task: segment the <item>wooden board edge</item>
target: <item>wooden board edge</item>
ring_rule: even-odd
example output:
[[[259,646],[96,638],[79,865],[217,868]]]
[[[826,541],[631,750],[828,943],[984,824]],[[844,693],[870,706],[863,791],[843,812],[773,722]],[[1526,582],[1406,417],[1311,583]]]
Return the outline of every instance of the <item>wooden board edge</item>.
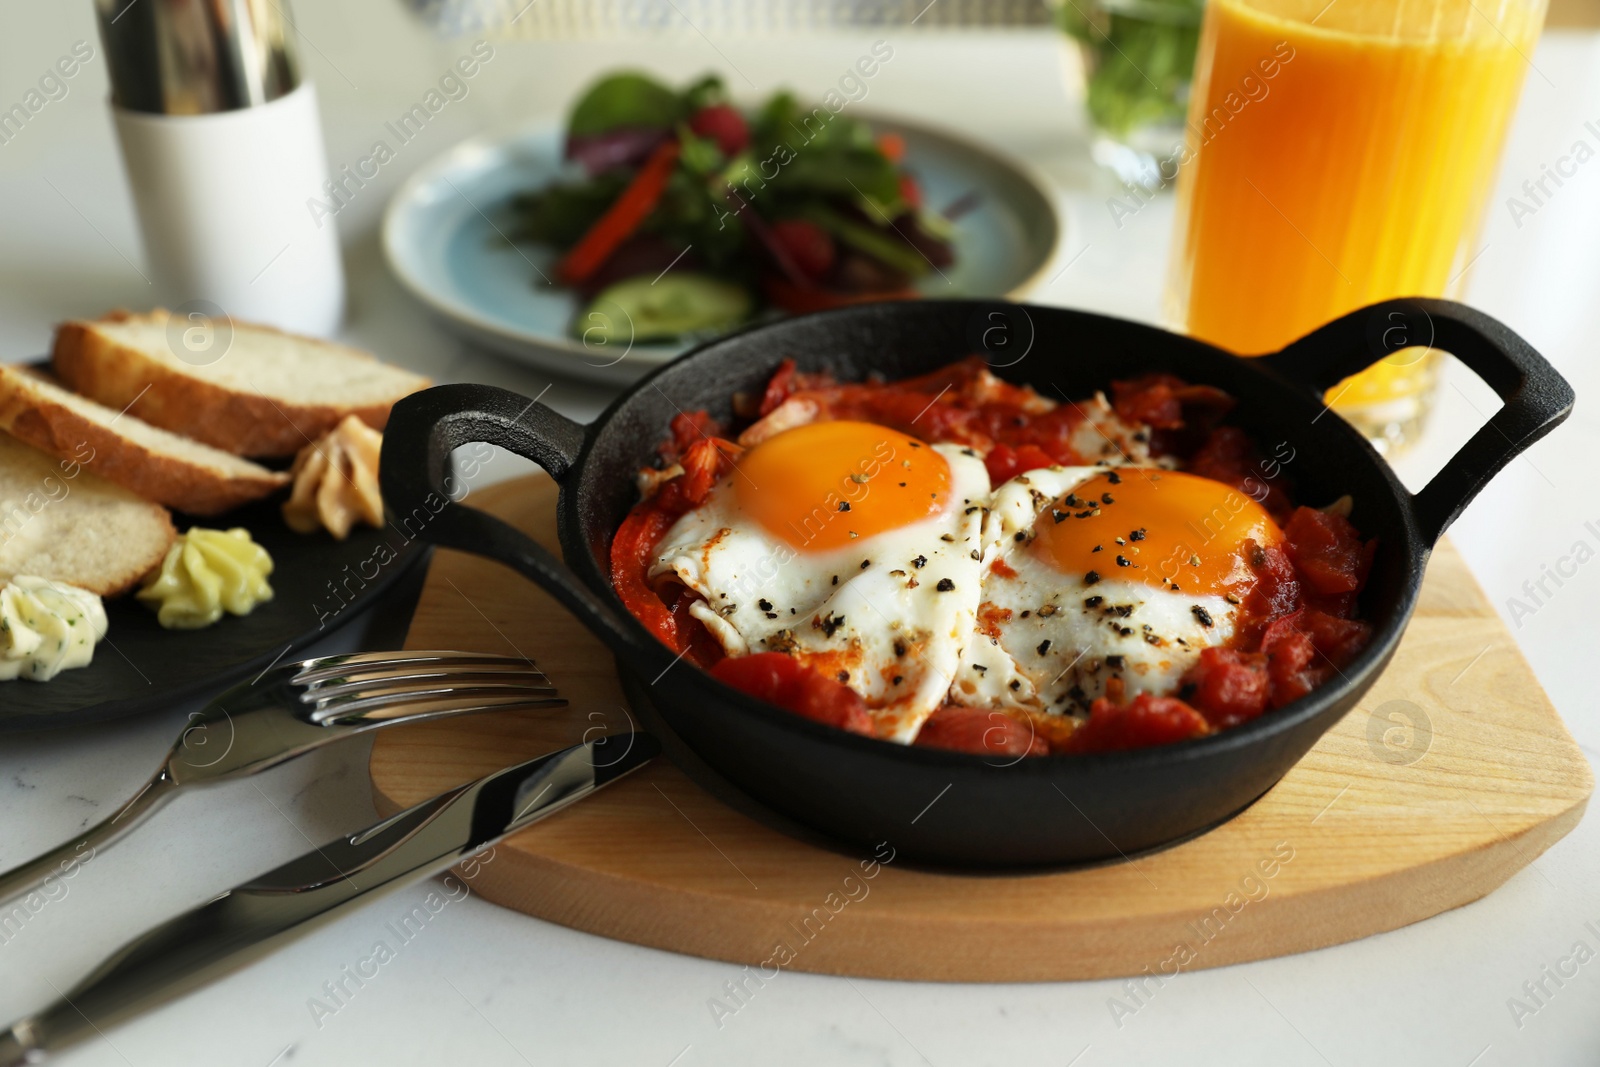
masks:
[[[1268,895],[1243,905],[1224,922],[1207,912],[1073,924],[1054,931],[1001,919],[951,921],[873,912],[871,930],[849,921],[805,920],[808,913],[777,914],[773,905],[642,882],[563,863],[501,843],[492,862],[480,867],[471,887],[486,901],[570,928],[619,941],[744,967],[881,979],[947,982],[1048,982],[1144,976],[1147,982],[1176,974],[1310,951],[1388,932],[1477,901],[1500,886],[1576,827],[1587,809],[1587,797],[1511,838],[1358,883]],[[750,940],[749,930],[770,930],[770,939]],[[1053,942],[1052,951],[1039,952],[1040,941]],[[827,911],[820,895],[815,908]]]

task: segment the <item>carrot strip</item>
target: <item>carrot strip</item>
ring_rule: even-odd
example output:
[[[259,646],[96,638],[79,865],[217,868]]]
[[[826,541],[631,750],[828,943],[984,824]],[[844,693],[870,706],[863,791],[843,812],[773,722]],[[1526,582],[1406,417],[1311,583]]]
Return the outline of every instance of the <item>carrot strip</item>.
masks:
[[[617,248],[633,234],[655,208],[667,186],[680,152],[679,142],[674,137],[658,146],[616,200],[566,254],[555,268],[559,279],[565,285],[580,284],[595,272]]]

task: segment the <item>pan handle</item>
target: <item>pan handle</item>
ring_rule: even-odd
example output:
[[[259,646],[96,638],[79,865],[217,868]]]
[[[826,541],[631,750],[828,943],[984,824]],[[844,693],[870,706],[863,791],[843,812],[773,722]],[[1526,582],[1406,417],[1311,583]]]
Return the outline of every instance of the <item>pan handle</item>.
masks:
[[[599,597],[552,553],[504,520],[458,502],[465,488],[452,483],[450,452],[463,445],[484,442],[498,445],[536,462],[559,483],[571,472],[586,444],[585,428],[542,404],[511,391],[486,385],[460,384],[434,387],[408,396],[395,403],[386,426],[379,467],[380,486],[391,523],[409,537],[487,557],[512,567],[552,595],[617,652],[630,646],[627,629],[618,612]]]
[[[1452,353],[1490,385],[1503,401],[1503,405],[1410,502],[1424,542],[1433,544],[1492,477],[1517,456],[1567,418],[1573,408],[1574,392],[1564,378],[1520,336],[1487,314],[1448,300],[1416,298],[1379,303],[1345,315],[1261,360],[1282,376],[1321,395],[1349,376],[1408,347],[1432,347]]]

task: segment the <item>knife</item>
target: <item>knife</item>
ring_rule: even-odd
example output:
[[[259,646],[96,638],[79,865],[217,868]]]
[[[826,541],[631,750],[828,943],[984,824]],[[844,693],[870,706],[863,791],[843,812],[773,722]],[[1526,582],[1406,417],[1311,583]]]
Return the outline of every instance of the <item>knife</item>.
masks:
[[[315,849],[154,928],[127,943],[57,1001],[0,1033],[0,1067],[39,1063],[46,1055],[180,996],[260,958],[291,940],[370,900],[425,878],[616,781],[660,753],[659,743],[647,733],[625,733],[605,736],[510,767],[432,798],[358,832]]]

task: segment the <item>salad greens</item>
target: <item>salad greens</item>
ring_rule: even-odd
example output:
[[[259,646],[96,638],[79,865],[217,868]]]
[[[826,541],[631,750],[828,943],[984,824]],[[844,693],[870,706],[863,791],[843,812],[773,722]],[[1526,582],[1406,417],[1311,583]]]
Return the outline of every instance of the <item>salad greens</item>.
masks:
[[[643,75],[629,72],[614,75],[585,95],[573,110],[568,122],[569,134],[573,136],[591,135],[626,126],[668,126],[683,117],[685,99]]]
[[[515,198],[515,237],[556,247],[563,255],[556,269],[556,282],[626,312],[636,339],[666,340],[726,329],[767,307],[801,312],[865,300],[908,297],[915,279],[953,262],[948,221],[923,211],[918,182],[901,164],[905,145],[894,135],[879,135],[855,118],[822,105],[808,108],[790,93],[778,92],[750,114],[732,105],[721,79],[709,74],[676,92],[642,73],[626,71],[605,76],[580,97],[568,118],[565,153],[579,174]],[[593,304],[572,323],[579,337],[592,328]],[[668,292],[653,290],[680,273]]]

